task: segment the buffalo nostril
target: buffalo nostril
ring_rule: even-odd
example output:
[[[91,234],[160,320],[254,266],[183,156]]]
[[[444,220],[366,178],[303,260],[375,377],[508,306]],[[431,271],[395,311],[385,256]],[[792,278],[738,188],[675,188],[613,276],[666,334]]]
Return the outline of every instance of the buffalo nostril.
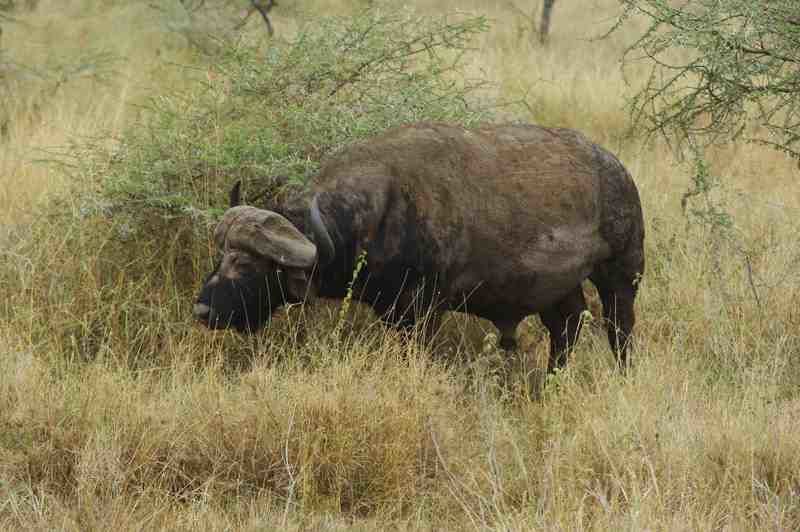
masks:
[[[193,310],[195,318],[202,320],[208,320],[211,310],[209,306],[201,303],[196,303]]]

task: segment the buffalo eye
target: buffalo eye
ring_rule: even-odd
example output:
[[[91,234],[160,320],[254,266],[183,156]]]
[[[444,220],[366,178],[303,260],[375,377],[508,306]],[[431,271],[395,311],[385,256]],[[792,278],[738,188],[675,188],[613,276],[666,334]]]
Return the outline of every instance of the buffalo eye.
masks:
[[[257,272],[266,272],[273,271],[277,266],[272,260],[260,257],[258,258],[245,254],[238,254],[232,257],[231,262],[232,267],[238,272],[242,274],[249,274]]]
[[[249,270],[252,266],[252,261],[247,257],[243,255],[237,255],[239,254],[233,256],[231,261],[232,265],[241,270]]]

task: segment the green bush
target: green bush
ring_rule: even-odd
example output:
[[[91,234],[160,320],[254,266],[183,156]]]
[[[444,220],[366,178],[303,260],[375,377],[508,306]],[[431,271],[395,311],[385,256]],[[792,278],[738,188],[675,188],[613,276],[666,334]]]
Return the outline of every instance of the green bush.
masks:
[[[42,348],[70,359],[89,360],[102,356],[125,357],[125,366],[165,363],[165,346],[192,335],[191,302],[198,285],[211,266],[210,226],[224,210],[231,185],[242,178],[246,192],[255,190],[279,172],[301,185],[318,169],[320,159],[332,150],[395,125],[425,119],[456,121],[467,125],[489,118],[489,105],[479,97],[483,82],[464,79],[461,60],[472,38],[487,27],[483,19],[422,18],[403,11],[384,12],[371,8],[352,18],[334,17],[307,23],[291,41],[270,40],[267,44],[220,41],[220,54],[186,72],[196,82],[192,89],[152,96],[142,119],[117,139],[100,139],[71,147],[63,168],[71,174],[72,191],[49,202],[30,230],[31,237],[19,242],[8,252],[38,266],[24,269],[12,261],[0,267],[0,285],[18,287],[0,311],[32,324],[31,336],[42,342]]]
[[[266,45],[241,41],[222,44],[193,90],[159,96],[152,98],[146,120],[130,130],[111,154],[106,148],[96,150],[92,161],[110,161],[87,168],[100,193],[86,205],[102,206],[102,213],[116,217],[123,237],[159,238],[163,235],[152,227],[154,219],[211,221],[221,213],[230,186],[239,178],[251,183],[279,173],[302,183],[318,169],[320,159],[332,150],[399,124],[428,119],[454,121],[469,125],[489,117],[489,105],[478,98],[483,81],[464,79],[461,60],[471,40],[487,27],[483,18],[450,19],[421,17],[408,12],[368,9],[351,18],[331,17],[306,23],[290,41],[270,40]],[[192,224],[205,235],[206,224]],[[171,231],[171,222],[161,229]]]

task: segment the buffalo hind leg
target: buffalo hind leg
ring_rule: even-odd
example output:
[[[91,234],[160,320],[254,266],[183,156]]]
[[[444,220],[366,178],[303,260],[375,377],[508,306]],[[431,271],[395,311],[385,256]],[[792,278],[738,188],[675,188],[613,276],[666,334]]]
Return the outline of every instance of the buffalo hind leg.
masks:
[[[603,314],[610,346],[616,356],[621,369],[627,369],[628,361],[629,340],[635,323],[634,304],[636,289],[632,286],[629,287],[619,287],[614,290],[604,290],[598,289],[603,306]]]
[[[550,352],[548,364],[548,373],[553,373],[556,368],[563,368],[566,364],[569,353],[577,341],[580,334],[582,323],[582,314],[587,308],[582,288],[580,284],[563,299],[548,309],[540,313],[540,319],[550,333]]]
[[[516,335],[516,330],[520,322],[517,318],[510,320],[502,320],[494,321],[494,325],[497,327],[499,334],[499,347],[506,351],[515,351],[518,346]]]
[[[634,302],[637,292],[638,274],[625,275],[618,272],[611,273],[602,270],[589,277],[597,288],[603,307],[603,316],[610,346],[616,356],[620,368],[624,371],[628,368],[628,354],[630,337],[635,323]]]

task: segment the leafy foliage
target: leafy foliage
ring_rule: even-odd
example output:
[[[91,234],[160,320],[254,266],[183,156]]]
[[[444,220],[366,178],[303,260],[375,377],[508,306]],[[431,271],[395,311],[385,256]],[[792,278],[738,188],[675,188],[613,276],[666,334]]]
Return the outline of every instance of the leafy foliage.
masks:
[[[620,22],[635,15],[644,15],[648,22],[647,30],[626,50],[625,58],[628,63],[645,60],[651,72],[643,87],[630,103],[636,123],[651,134],[658,133],[679,142],[697,140],[712,142],[741,138],[769,145],[800,159],[800,33],[800,5],[794,0],[761,1],[757,0],[703,0],[677,3],[666,0],[623,0],[624,11]]]
[[[244,41],[224,41],[194,89],[152,98],[148,120],[127,132],[113,153],[98,147],[93,161],[102,160],[108,164],[93,165],[88,172],[98,182],[101,200],[89,203],[102,205],[105,214],[128,216],[126,227],[135,234],[156,218],[212,219],[219,213],[231,184],[238,179],[257,183],[279,173],[303,183],[317,168],[322,156],[354,140],[368,137],[394,125],[425,119],[456,121],[468,124],[487,118],[489,110],[475,102],[483,82],[463,79],[461,60],[472,38],[487,28],[483,18],[424,18],[407,11],[383,11],[372,7],[351,18],[329,17],[304,25],[291,41],[270,40],[267,45]],[[144,237],[158,236],[148,229]]]
[[[760,309],[764,300],[758,288],[768,285],[754,265],[754,258],[777,250],[767,250],[763,241],[747,239],[734,221],[725,182],[709,162],[712,152],[709,147],[738,139],[768,146],[800,160],[800,5],[792,0],[764,2],[749,0],[674,2],[667,0],[623,0],[624,9],[616,30],[626,18],[643,15],[649,26],[625,51],[624,60],[628,64],[643,62],[649,71],[637,93],[629,102],[634,128],[642,128],[648,135],[661,135],[670,142],[680,158],[688,155],[692,184],[682,197],[681,204],[688,223],[701,231],[693,237],[702,239],[708,251],[705,260],[715,284],[715,290],[729,306],[743,302],[731,294],[723,263],[738,265],[738,276],[746,279],[749,289],[745,295]]]

